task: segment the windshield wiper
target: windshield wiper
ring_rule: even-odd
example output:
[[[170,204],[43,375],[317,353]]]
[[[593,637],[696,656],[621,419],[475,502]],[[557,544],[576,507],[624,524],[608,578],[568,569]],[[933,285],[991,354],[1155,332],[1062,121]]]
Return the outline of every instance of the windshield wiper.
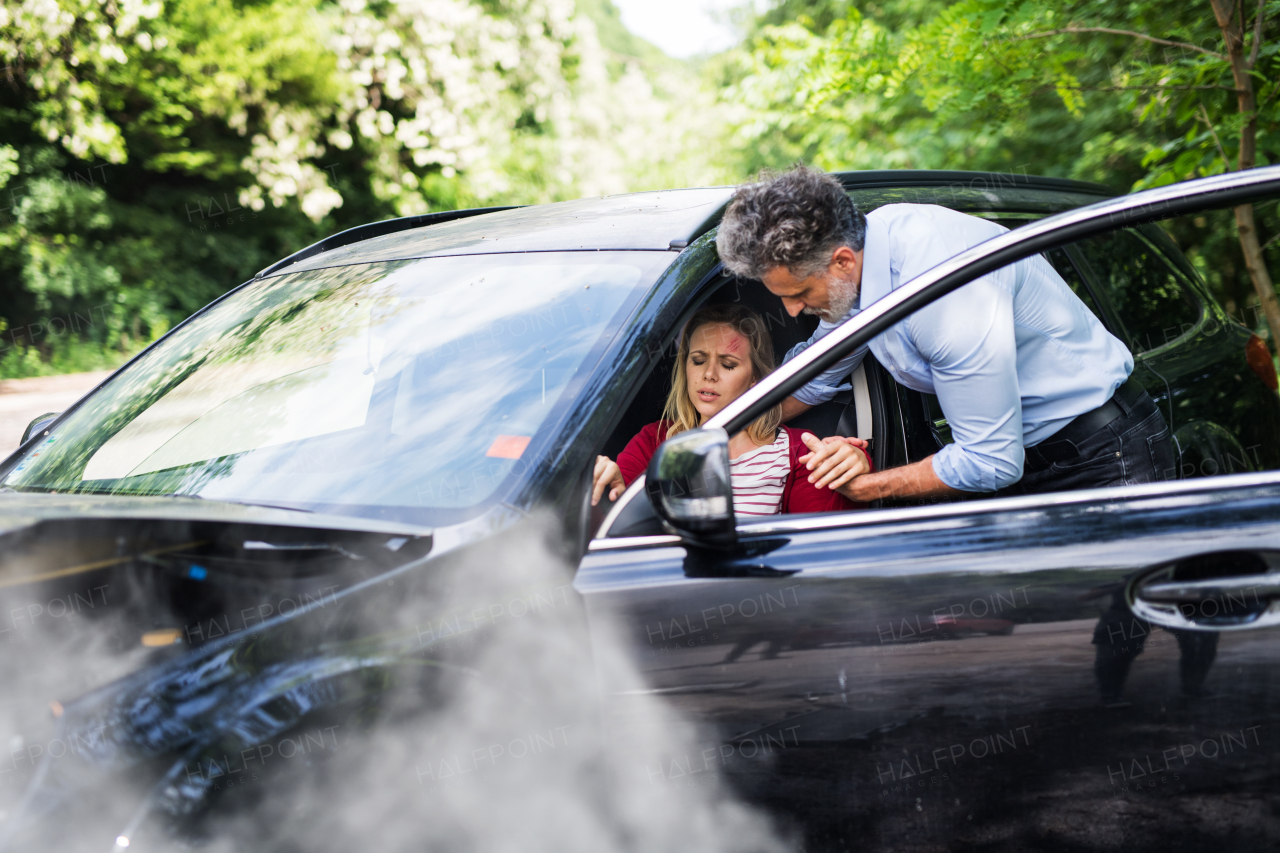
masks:
[[[314,514],[314,510],[298,507],[238,500],[226,499],[213,499],[218,502],[231,503],[248,506],[283,509],[284,510],[302,512]],[[162,497],[180,497],[198,500],[209,500],[200,495],[179,493],[166,493],[155,496]]]

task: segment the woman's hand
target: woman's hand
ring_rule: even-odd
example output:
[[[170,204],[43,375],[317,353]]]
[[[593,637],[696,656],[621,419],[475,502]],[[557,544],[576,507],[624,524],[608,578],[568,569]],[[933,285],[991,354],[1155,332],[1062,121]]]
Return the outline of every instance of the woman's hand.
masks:
[[[831,437],[821,440],[810,433],[806,433],[801,437],[811,452],[798,458],[811,472],[807,479],[818,488],[840,489],[857,477],[870,471],[868,460],[862,448],[866,444],[859,439],[856,445],[853,440],[840,437]]]
[[[609,488],[609,500],[614,501],[625,491],[626,485],[623,479],[619,466],[606,456],[598,456],[593,473],[593,489],[591,505],[596,507],[606,488]]]

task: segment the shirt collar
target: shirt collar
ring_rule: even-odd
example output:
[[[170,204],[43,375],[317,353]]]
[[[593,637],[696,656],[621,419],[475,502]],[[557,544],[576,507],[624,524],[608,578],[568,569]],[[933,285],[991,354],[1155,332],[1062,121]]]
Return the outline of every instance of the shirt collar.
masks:
[[[862,310],[890,293],[892,289],[888,225],[872,212],[866,219],[866,229],[863,253],[863,263],[858,310]]]

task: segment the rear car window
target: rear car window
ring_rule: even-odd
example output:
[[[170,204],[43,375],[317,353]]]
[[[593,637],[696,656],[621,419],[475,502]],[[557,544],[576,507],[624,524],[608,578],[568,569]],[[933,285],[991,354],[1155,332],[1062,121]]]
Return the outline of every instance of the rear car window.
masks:
[[[1147,238],[1133,229],[1111,233],[1075,244],[1080,256],[1102,297],[1109,302],[1125,333],[1132,352],[1139,353],[1158,348],[1184,335],[1194,327],[1202,315],[1203,305],[1183,272],[1172,266]]]

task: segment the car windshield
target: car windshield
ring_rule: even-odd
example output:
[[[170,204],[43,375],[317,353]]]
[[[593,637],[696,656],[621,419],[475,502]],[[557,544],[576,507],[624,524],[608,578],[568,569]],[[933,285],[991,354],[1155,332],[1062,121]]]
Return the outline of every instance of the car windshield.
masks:
[[[655,252],[570,252],[485,255],[383,262],[312,270],[254,281],[197,316],[114,377],[21,458],[2,484],[21,491],[131,495],[182,495],[434,524],[451,523],[476,514],[527,469],[545,431],[552,428],[619,325],[672,256]]]

